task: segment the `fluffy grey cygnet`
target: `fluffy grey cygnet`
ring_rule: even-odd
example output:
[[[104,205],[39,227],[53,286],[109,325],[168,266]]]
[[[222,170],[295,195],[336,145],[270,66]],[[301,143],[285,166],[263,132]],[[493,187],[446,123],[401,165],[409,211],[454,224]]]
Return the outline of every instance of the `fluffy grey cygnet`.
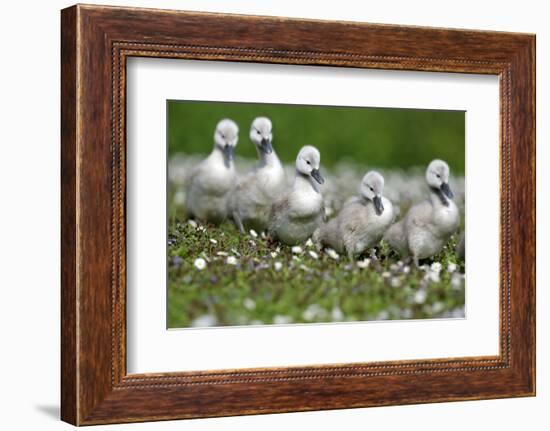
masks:
[[[269,234],[288,245],[302,243],[308,239],[323,220],[324,214],[324,204],[319,185],[325,182],[319,171],[320,163],[320,153],[315,147],[307,145],[302,148],[298,154],[296,161],[296,173],[295,180],[290,190],[285,193],[272,205],[269,222]]]
[[[250,138],[257,150],[259,161],[257,166],[250,172],[242,177],[230,194],[228,200],[228,211],[242,234],[245,226],[260,231],[267,228],[271,206],[275,200],[281,193],[285,186],[285,173],[280,161],[272,146],[273,137],[272,124],[269,118],[263,117],[258,117],[252,123],[250,130]]]
[[[188,180],[186,194],[186,210],[189,217],[208,222],[221,223],[227,216],[227,199],[228,193],[236,182],[236,171],[234,165],[234,150],[238,141],[238,125],[230,119],[223,119],[217,124],[214,135],[214,147],[210,155],[191,170]]]
[[[319,227],[315,232],[313,239],[317,244],[328,246],[341,253],[346,253],[350,259],[377,245],[384,233],[390,226],[394,219],[393,204],[383,196],[384,180],[383,176],[375,171],[370,171],[363,177],[360,187],[360,196],[353,198],[346,203],[336,217]]]
[[[430,189],[430,194],[428,199],[411,207],[403,219],[389,228],[384,237],[390,246],[403,257],[412,256],[416,267],[420,259],[428,258],[440,252],[459,225],[459,211],[453,200],[453,195],[449,185],[449,177],[450,171],[446,162],[436,159],[431,162],[426,171],[426,180]]]

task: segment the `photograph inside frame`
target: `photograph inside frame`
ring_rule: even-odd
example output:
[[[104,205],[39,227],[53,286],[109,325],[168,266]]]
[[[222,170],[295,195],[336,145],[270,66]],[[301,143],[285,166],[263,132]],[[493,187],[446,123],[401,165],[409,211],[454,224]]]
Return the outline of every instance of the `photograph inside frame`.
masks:
[[[167,315],[168,328],[298,324],[465,317],[465,111],[189,101],[168,100],[167,107],[168,184],[167,189]]]

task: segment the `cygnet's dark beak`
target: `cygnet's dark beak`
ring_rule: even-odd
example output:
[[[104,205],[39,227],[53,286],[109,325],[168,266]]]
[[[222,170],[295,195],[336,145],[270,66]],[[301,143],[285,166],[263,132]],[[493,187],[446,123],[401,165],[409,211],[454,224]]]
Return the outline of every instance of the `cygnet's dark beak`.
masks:
[[[376,214],[379,216],[383,213],[384,209],[384,208],[381,197],[378,195],[376,195],[373,199],[373,201],[375,209]]]
[[[273,150],[272,144],[270,140],[266,138],[262,138],[261,143],[261,150],[266,154],[270,154],[274,151]]]
[[[224,163],[227,168],[229,168],[231,164],[231,162],[234,158],[234,147],[228,144],[227,143],[223,149],[224,159]]]
[[[314,169],[311,171],[311,175],[319,184],[323,184],[325,180],[324,179],[321,175],[319,169]]]
[[[442,183],[442,184],[440,187],[441,192],[447,197],[447,198],[452,199],[454,196],[448,184],[449,183]]]

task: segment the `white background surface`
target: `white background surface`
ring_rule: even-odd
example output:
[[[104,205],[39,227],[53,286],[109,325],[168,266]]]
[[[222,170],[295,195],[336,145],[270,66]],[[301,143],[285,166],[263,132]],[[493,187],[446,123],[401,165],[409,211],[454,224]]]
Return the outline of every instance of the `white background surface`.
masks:
[[[470,356],[498,355],[499,315],[499,225],[493,221],[499,219],[499,81],[497,76],[355,69],[280,65],[262,65],[163,59],[140,58],[130,60],[128,67],[128,144],[127,156],[128,182],[127,206],[128,288],[128,373],[340,363]],[[330,324],[284,325],[166,330],[166,265],[166,104],[167,99],[248,102],[318,104],[337,106],[363,106],[435,109],[466,111],[467,237],[486,247],[467,247],[466,319],[338,323]],[[474,208],[485,208],[482,213],[473,214]]]
[[[0,231],[0,310],[2,346],[0,357],[1,372],[0,391],[1,402],[0,427],[11,430],[28,429],[54,430],[71,428],[57,420],[59,405],[59,58],[59,9],[71,3],[63,1],[47,1],[9,2],[3,5],[0,29],[2,37],[2,66],[0,70],[0,102],[2,106],[0,128],[0,190],[1,194]],[[387,23],[532,32],[537,32],[538,202],[538,269],[537,273],[538,397],[531,398],[303,413],[99,427],[94,429],[195,430],[253,430],[306,429],[321,430],[346,429],[469,430],[483,427],[498,430],[547,429],[550,422],[549,319],[550,300],[547,291],[550,272],[544,266],[550,256],[544,246],[550,244],[550,224],[539,222],[550,218],[550,197],[547,190],[550,180],[550,171],[544,167],[550,162],[548,143],[550,127],[545,119],[550,118],[549,68],[550,32],[545,2],[527,0],[520,2],[493,1],[483,2],[465,0],[448,4],[437,1],[360,2],[352,0],[322,3],[291,0],[255,1],[220,0],[174,1],[133,0],[115,2],[127,5],[333,19],[343,19]]]

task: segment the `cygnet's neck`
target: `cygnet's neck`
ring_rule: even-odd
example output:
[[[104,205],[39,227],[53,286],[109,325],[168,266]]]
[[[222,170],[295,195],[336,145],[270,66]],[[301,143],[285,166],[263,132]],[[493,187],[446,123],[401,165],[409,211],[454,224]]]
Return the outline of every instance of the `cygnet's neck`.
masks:
[[[431,187],[430,185],[430,200],[432,204],[434,207],[441,206],[449,206],[450,202],[450,200],[439,188]]]
[[[229,165],[226,165],[225,160],[225,156],[222,149],[219,148],[218,145],[214,145],[214,147],[209,157],[208,157],[211,162],[218,166],[220,166],[226,169],[231,169],[233,166],[233,162],[231,159],[228,164]]]
[[[260,168],[267,167],[271,167],[281,163],[280,162],[274,150],[273,150],[268,154],[263,151],[259,149],[258,150],[257,149],[259,161],[258,166]]]
[[[296,189],[308,190],[312,190],[316,192],[316,193],[320,193],[319,185],[310,175],[304,174],[296,169],[296,174],[295,178],[294,187]]]

